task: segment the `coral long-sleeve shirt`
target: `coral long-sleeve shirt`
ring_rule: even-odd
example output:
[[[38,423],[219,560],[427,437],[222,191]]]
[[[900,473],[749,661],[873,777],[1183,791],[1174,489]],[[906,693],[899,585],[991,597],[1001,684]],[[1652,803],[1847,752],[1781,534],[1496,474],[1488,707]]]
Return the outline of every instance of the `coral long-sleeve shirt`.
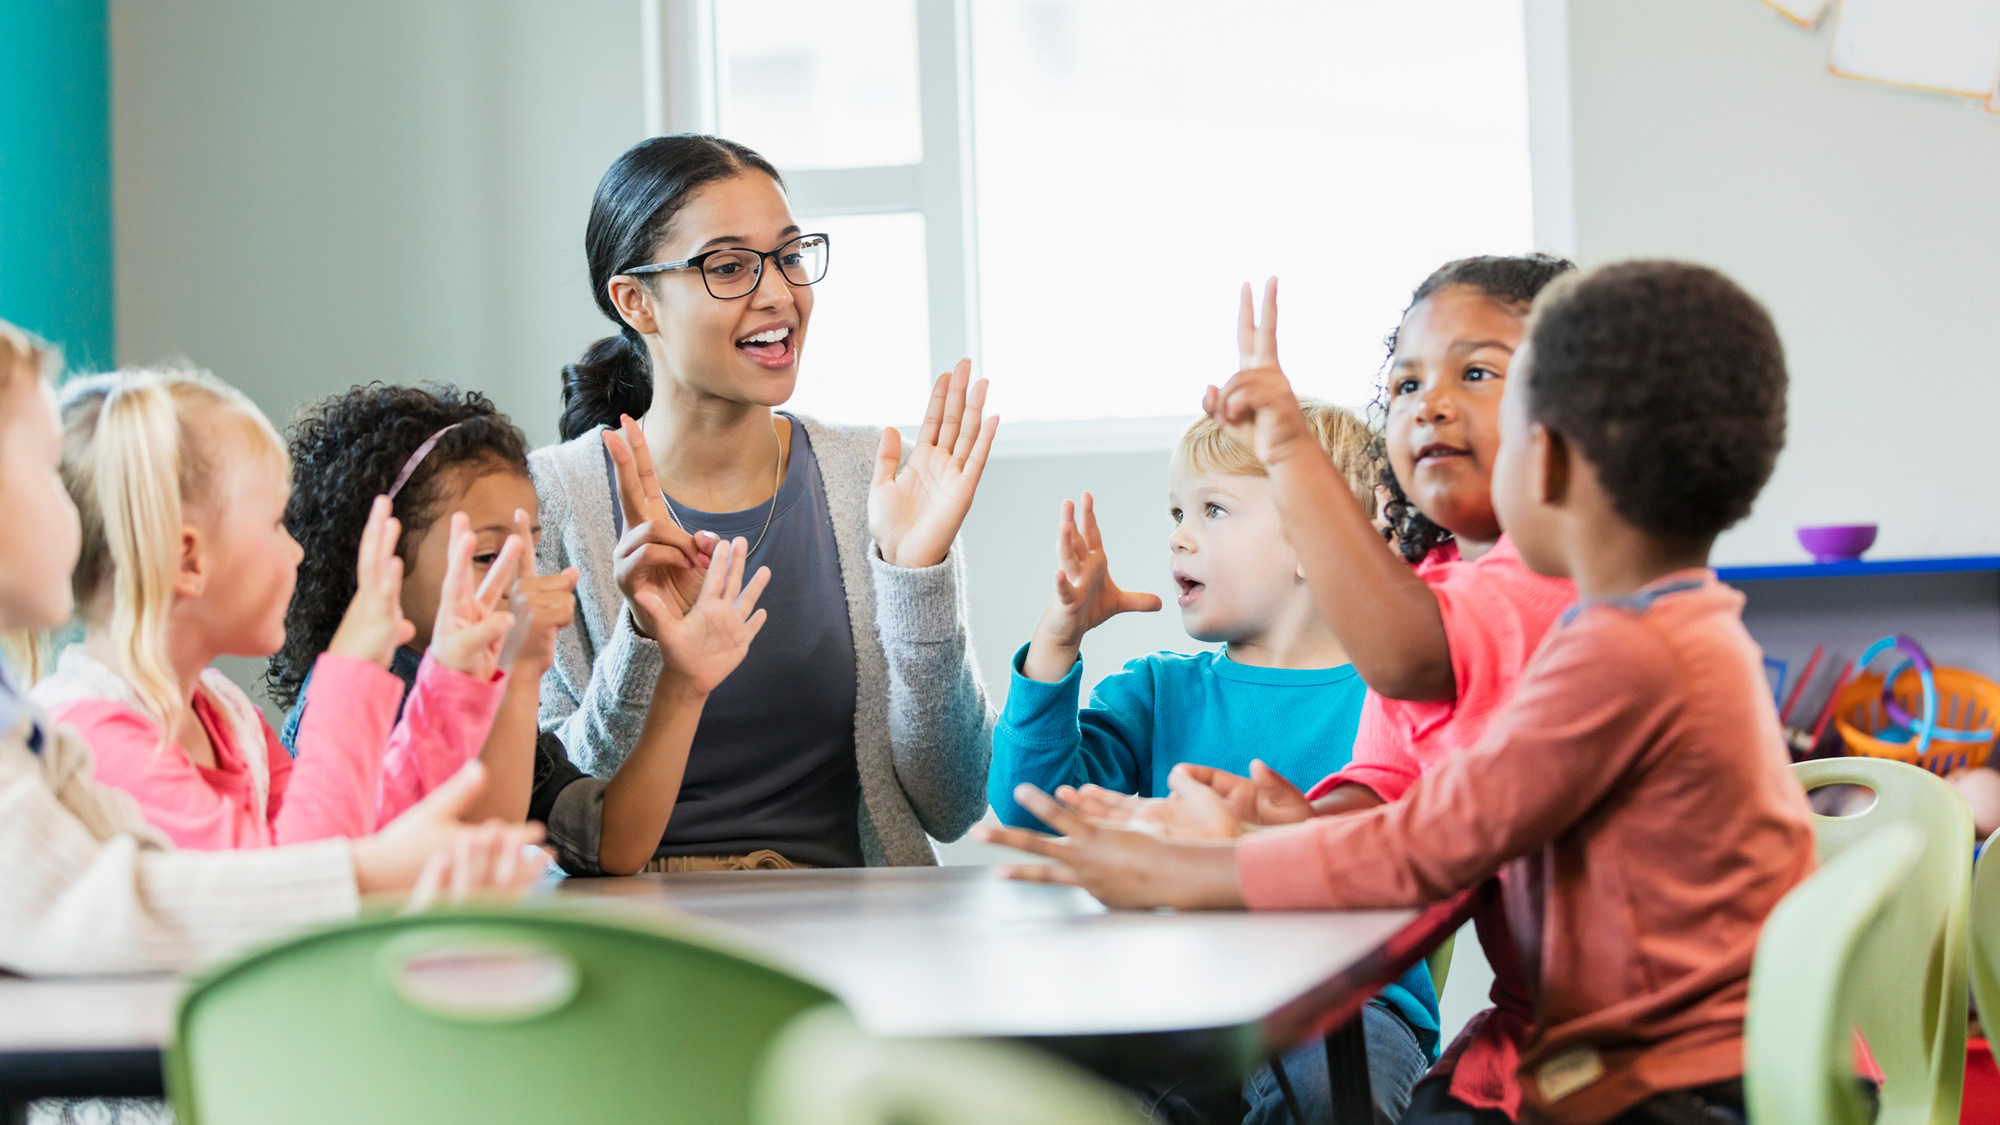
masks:
[[[370,663],[328,653],[318,658],[311,688],[316,703],[299,735],[299,756],[294,762],[253,702],[218,672],[205,672],[192,705],[216,755],[214,767],[197,765],[179,744],[162,744],[159,726],[140,708],[116,672],[73,648],[66,651],[56,673],[36,686],[34,696],[56,721],[74,726],[95,750],[96,780],[131,793],[148,819],[179,847],[208,850],[255,848],[369,834],[405,810],[479,752],[497,710],[505,675],[486,684],[427,660],[402,723],[396,720],[404,686],[398,678]]]
[[[1502,872],[1504,919],[1533,997],[1533,1030],[1520,1053],[1520,1096],[1543,1115],[1565,1125],[1597,1125],[1658,1092],[1719,1082],[1742,1073],[1742,1027],[1751,961],[1763,921],[1780,898],[1815,868],[1810,808],[1790,769],[1757,648],[1739,621],[1743,597],[1704,570],[1671,575],[1631,598],[1584,604],[1550,634],[1480,743],[1431,767],[1395,804],[1246,837],[1237,854],[1246,900],[1256,909],[1410,906],[1439,899]]]

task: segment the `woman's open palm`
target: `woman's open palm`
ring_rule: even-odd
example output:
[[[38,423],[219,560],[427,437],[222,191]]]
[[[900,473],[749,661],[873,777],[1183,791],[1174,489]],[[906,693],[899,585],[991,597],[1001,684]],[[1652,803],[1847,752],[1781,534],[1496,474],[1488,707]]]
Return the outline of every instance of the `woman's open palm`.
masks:
[[[683,611],[651,592],[642,593],[659,628],[656,634],[667,670],[682,677],[693,690],[705,695],[713,691],[743,660],[749,647],[767,620],[767,611],[755,607],[771,576],[768,567],[761,567],[746,585],[742,579],[749,550],[746,539],[739,537],[729,542],[718,542],[698,596],[690,607]]]
[[[900,432],[892,428],[884,432],[868,503],[869,529],[886,562],[905,568],[933,567],[944,560],[971,505],[998,426],[999,417],[983,415],[988,381],[970,382],[970,360],[961,360],[953,371],[937,378],[918,440],[904,454]]]

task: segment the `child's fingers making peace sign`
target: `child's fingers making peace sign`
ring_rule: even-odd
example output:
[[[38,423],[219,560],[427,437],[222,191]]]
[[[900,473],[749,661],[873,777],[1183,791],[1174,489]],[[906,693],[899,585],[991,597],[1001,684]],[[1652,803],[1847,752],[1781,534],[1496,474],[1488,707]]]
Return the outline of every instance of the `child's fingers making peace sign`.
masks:
[[[1290,384],[1279,365],[1276,346],[1277,278],[1269,278],[1264,289],[1261,324],[1253,305],[1251,289],[1247,282],[1241,290],[1238,329],[1240,371],[1220,389],[1210,385],[1203,398],[1203,410],[1222,424],[1229,435],[1251,450],[1267,465],[1277,464],[1295,450],[1308,446],[1318,448],[1308,429]]]
[[[504,607],[515,582],[518,563],[527,545],[521,535],[510,535],[481,583],[477,581],[473,559],[477,542],[466,513],[456,512],[451,517],[448,562],[429,651],[441,664],[480,680],[490,680],[499,670],[502,645],[514,622],[513,614]]]
[[[395,552],[400,533],[400,522],[390,515],[392,507],[388,496],[378,496],[373,502],[358,548],[356,591],[330,643],[328,651],[388,668],[398,647],[412,640],[416,628],[403,614],[400,599],[403,576],[403,561]]]
[[[660,624],[647,604],[652,600],[686,614],[700,595],[717,537],[707,532],[691,534],[677,525],[668,509],[642,428],[629,415],[621,415],[619,429],[604,431],[604,441],[613,462],[620,505],[626,529],[614,551],[614,576],[640,634],[657,640]]]
[[[512,671],[538,678],[553,664],[557,634],[573,623],[575,604],[574,592],[579,576],[577,568],[571,567],[552,575],[537,575],[534,552],[524,548],[519,561],[519,574],[510,606],[529,618],[526,635],[514,656]],[[524,544],[533,542],[532,522],[526,510],[515,511],[515,534]]]

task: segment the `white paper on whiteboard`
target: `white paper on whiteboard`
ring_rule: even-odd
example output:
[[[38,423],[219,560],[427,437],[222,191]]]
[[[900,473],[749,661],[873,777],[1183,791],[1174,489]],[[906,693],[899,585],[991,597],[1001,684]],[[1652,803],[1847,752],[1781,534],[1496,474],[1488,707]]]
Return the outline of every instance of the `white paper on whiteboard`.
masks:
[[[1761,0],[1767,5],[1801,27],[1810,27],[1815,24],[1828,5],[1829,0]]]
[[[1844,0],[1837,21],[1831,68],[1837,75],[1972,97],[1989,98],[2000,88],[2000,0]]]

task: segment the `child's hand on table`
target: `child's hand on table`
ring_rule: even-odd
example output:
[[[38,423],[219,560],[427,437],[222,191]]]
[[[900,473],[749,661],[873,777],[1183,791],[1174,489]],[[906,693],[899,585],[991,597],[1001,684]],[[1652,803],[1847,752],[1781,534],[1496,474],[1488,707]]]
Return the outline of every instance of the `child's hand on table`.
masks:
[[[1079,789],[1066,786],[1057,789],[1057,798],[1080,814],[1112,825],[1178,839],[1215,839],[1239,837],[1250,828],[1301,822],[1312,815],[1311,805],[1295,786],[1260,761],[1253,761],[1249,779],[1213,767],[1184,763],[1175,766],[1167,778],[1172,794],[1165,798],[1143,798],[1088,784]]]
[[[642,429],[629,415],[621,415],[619,429],[604,431],[603,439],[612,459],[625,530],[614,550],[614,577],[640,635],[657,639],[655,605],[670,606],[685,615],[699,596],[717,537],[708,532],[688,533],[677,524],[668,509]]]
[[[1123,591],[1109,576],[1108,561],[1094,513],[1094,497],[1087,491],[1082,497],[1080,528],[1075,503],[1064,500],[1058,530],[1058,569],[1055,575],[1055,595],[1039,621],[1023,664],[1023,674],[1041,682],[1057,682],[1067,675],[1074,664],[1084,634],[1114,616],[1128,612],[1158,612],[1163,600],[1155,594]]]
[[[391,503],[386,496],[378,496],[373,502],[358,549],[356,590],[328,647],[328,651],[388,668],[398,647],[412,639],[416,628],[403,614],[400,602],[404,563],[395,553],[401,525],[391,514]]]
[[[451,516],[448,560],[429,652],[442,665],[482,681],[491,680],[500,670],[499,662],[505,638],[515,621],[512,613],[504,607],[528,541],[519,535],[509,535],[482,582],[476,582],[473,557],[478,545],[465,512],[457,512]]]
[[[557,635],[573,623],[575,604],[574,592],[580,573],[574,566],[554,575],[537,575],[534,553],[524,549],[519,560],[519,575],[513,592],[521,598],[521,609],[531,618],[525,637],[515,655],[510,673],[515,681],[536,680],[551,667],[554,661]],[[525,544],[533,540],[529,513],[517,509],[515,516],[516,535]]]
[[[648,593],[655,630],[665,665],[662,678],[675,677],[687,693],[705,698],[739,665],[767,619],[767,611],[755,607],[770,578],[770,568],[761,566],[746,586],[742,578],[749,550],[747,540],[739,537],[730,542],[717,542],[697,600],[684,612]]]
[[[1236,871],[1234,841],[1181,842],[1093,821],[1075,813],[1032,785],[1023,784],[1014,791],[1017,802],[1063,835],[1058,837],[982,823],[973,830],[979,840],[1049,858],[1050,864],[1001,867],[1001,876],[1019,881],[1063,884],[1081,887],[1109,907],[1122,908],[1240,909],[1245,905]]]
[[[1242,287],[1239,320],[1239,372],[1220,389],[1210,385],[1204,394],[1203,409],[1267,466],[1277,464],[1296,452],[1308,449],[1324,453],[1308,428],[1292,388],[1279,365],[1275,337],[1277,313],[1277,279],[1271,277],[1264,288],[1262,324],[1257,323],[1249,284]]]
[[[535,847],[545,835],[540,823],[507,825],[497,820],[474,826],[461,821],[485,786],[486,767],[474,760],[377,834],[354,840],[351,845],[357,888],[362,896],[411,890],[408,909],[424,909],[443,895],[453,903],[477,896],[516,897],[546,873],[546,857]]]

